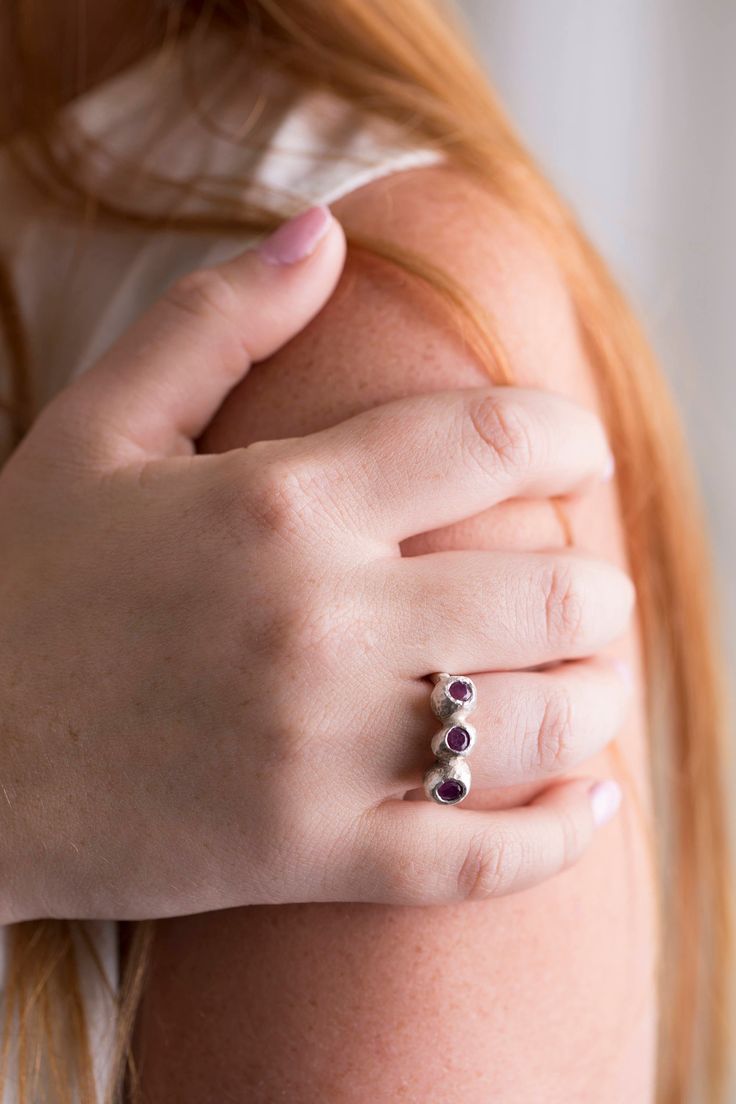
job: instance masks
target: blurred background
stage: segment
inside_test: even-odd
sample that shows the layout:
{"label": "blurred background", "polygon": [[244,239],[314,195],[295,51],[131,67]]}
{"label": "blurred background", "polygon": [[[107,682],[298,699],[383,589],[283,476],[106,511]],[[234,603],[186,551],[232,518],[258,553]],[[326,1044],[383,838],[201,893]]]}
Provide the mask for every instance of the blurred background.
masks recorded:
{"label": "blurred background", "polygon": [[715,545],[725,637],[732,665],[736,656],[736,448],[733,425],[736,402],[736,87],[736,2],[726,0],[458,0],[492,79],[521,133],[556,186],[571,203],[638,309],[675,389],[696,460]]}

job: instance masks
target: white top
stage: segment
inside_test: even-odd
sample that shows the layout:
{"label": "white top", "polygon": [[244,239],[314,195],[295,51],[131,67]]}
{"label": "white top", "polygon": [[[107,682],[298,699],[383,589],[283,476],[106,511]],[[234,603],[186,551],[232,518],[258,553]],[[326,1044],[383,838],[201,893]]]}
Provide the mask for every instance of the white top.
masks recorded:
{"label": "white top", "polygon": [[[145,61],[75,101],[64,113],[70,127],[105,144],[84,163],[89,179],[115,194],[112,153],[140,164],[144,150],[146,167],[185,181],[196,174],[240,180],[237,193],[252,201],[283,198],[295,204],[328,203],[383,175],[437,163],[441,156],[430,148],[418,146],[408,131],[366,114],[324,92],[306,93],[286,103],[284,78],[249,73],[232,43],[222,34],[196,46],[197,113],[183,89],[192,78],[184,49],[175,47]],[[3,206],[0,245],[12,258],[15,285],[28,329],[36,392],[45,403],[74,374],[85,369],[178,275],[241,251],[249,237],[225,239],[171,231],[148,231],[99,223],[91,232],[53,202],[41,199],[20,175],[5,150],[0,150],[0,200]],[[109,993],[90,966],[81,962],[100,1086],[104,1080],[112,1028],[112,1006]],[[128,183],[123,196],[150,211],[195,211],[201,201],[191,194],[183,201],[164,185],[137,190]],[[97,922],[90,925],[113,990],[117,983],[115,924]],[[248,139],[267,116],[269,136],[264,147],[248,148]],[[7,393],[7,351],[0,347],[0,380]],[[0,422],[0,456],[8,449],[7,425]],[[16,1100],[12,1088],[5,1098],[6,1104]]]}

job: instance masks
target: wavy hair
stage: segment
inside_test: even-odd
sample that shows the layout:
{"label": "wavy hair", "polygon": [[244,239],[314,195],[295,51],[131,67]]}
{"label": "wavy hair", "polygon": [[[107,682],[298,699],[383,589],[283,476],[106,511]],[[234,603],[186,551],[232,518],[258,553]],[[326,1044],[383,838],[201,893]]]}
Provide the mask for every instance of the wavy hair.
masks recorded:
{"label": "wavy hair", "polygon": [[[655,764],[656,860],[661,916],[658,1100],[663,1104],[723,1100],[727,1061],[730,946],[730,872],[724,781],[725,746],[719,649],[713,627],[708,555],[697,497],[679,424],[666,386],[636,321],[603,263],[516,136],[461,34],[430,0],[179,0],[168,8],[159,41],[190,42],[216,25],[301,88],[321,88],[410,130],[414,139],[431,144],[534,228],[563,272],[602,401],[617,468],[629,560],[636,587],[644,650],[650,750]],[[95,1104],[96,1098],[78,971],[80,953],[95,954],[81,923],[43,919],[10,928],[2,1060],[8,1078],[12,1048],[19,1104],[37,1101],[43,1076],[46,1102]],[[277,196],[255,207],[239,202],[243,182],[192,180],[185,186],[201,200],[196,214],[174,218],[151,214],[80,182],[69,138],[58,121],[61,95],[38,68],[25,37],[22,0],[13,0],[15,86],[23,89],[24,171],[71,208],[122,223],[230,234],[267,230],[292,210]],[[424,257],[400,251],[387,241],[358,239],[347,226],[350,248],[369,251],[432,288],[495,381],[514,380],[490,321],[473,303],[472,296]],[[135,1087],[130,1041],[153,928],[140,924],[127,951],[117,1003],[116,1068],[108,1099],[119,1099],[123,1080]],[[0,280],[0,315],[11,356],[13,393],[7,404],[18,437],[33,420],[33,391],[23,327],[7,270]],[[618,754],[623,781],[627,766]]]}

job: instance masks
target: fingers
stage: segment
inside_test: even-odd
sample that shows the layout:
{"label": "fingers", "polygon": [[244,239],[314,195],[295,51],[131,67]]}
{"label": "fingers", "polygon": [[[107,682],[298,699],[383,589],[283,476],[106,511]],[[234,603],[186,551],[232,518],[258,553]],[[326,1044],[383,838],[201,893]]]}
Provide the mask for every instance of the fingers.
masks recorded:
{"label": "fingers", "polygon": [[58,397],[67,417],[72,417],[82,439],[90,436],[96,453],[131,449],[156,456],[191,450],[191,440],[202,432],[232,387],[242,379],[251,364],[273,353],[306,325],[332,294],[343,266],[345,246],[342,230],[326,208],[313,208],[285,224],[257,250],[250,250],[223,264],[184,276],[121,338],[105,357]]}
{"label": "fingers", "polygon": [[436,905],[501,896],[529,888],[562,871],[577,861],[591,842],[596,826],[614,815],[621,795],[616,783],[577,779],[551,786],[528,805],[497,813],[445,808],[423,801],[390,801],[372,810],[365,824],[364,862],[351,876],[355,883],[350,889],[356,898],[406,905]]}
{"label": "fingers", "polygon": [[[612,661],[603,658],[563,664],[547,671],[482,674],[473,677],[478,693],[478,707],[469,719],[477,734],[470,761],[474,789],[504,787],[549,779],[578,767],[605,747],[619,732],[627,715],[631,693],[631,682]],[[422,783],[418,773],[417,786]]]}
{"label": "fingers", "polygon": [[385,610],[386,650],[392,663],[405,675],[419,678],[433,671],[481,671],[528,668],[550,662],[591,656],[625,632],[634,603],[634,586],[623,572],[605,561],[577,553],[553,553],[478,551],[449,551],[399,559],[379,565]]}
{"label": "fingers", "polygon": [[602,477],[610,467],[610,454],[602,426],[592,413],[564,398],[545,392],[513,388],[485,387],[429,395],[390,403],[356,416],[339,425],[295,442],[284,442],[286,466],[292,469],[302,461],[312,485],[322,480],[322,500],[339,502],[339,515],[353,530],[392,542],[475,515],[502,500],[521,496],[544,497],[572,493],[593,477]]}

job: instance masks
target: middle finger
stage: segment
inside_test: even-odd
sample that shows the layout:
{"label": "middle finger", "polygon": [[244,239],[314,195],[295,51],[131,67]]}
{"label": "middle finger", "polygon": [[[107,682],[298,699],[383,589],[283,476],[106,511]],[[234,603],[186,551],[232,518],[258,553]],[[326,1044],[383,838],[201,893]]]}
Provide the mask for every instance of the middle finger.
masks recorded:
{"label": "middle finger", "polygon": [[575,552],[450,551],[405,558],[382,564],[382,591],[389,604],[383,619],[387,627],[383,645],[396,672],[406,677],[422,677],[437,671],[453,671],[468,674],[479,671],[523,669],[561,660],[592,656],[625,632],[634,603],[634,586],[623,572],[606,561]]}

